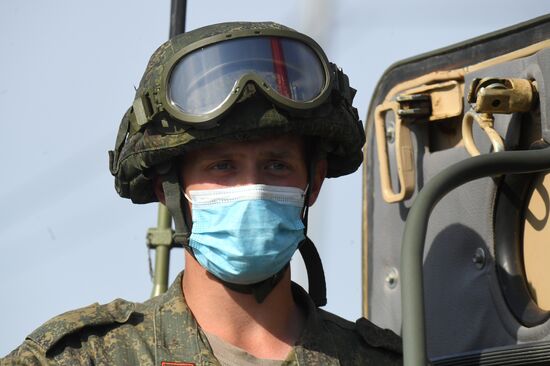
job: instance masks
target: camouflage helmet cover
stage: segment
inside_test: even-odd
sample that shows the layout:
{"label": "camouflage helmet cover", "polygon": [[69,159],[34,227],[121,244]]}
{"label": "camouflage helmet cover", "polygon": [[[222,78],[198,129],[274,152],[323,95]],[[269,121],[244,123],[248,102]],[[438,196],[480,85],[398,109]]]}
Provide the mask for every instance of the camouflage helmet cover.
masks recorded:
{"label": "camouflage helmet cover", "polygon": [[[136,122],[134,107],[130,107],[122,119],[114,150],[109,152],[111,173],[115,176],[115,187],[121,197],[130,198],[135,203],[145,203],[157,201],[152,182],[152,168],[161,166],[184,154],[187,150],[202,146],[230,140],[245,140],[277,134],[291,133],[316,138],[328,162],[327,177],[336,177],[354,172],[362,162],[362,147],[365,141],[364,131],[356,109],[352,105],[355,90],[349,86],[346,76],[340,70],[332,73],[330,82],[338,84],[340,92],[333,91],[326,101],[310,111],[295,113],[279,106],[252,89],[250,95],[241,98],[218,122],[215,127],[206,129],[182,123],[168,114],[160,112],[152,122],[141,125]],[[211,25],[178,35],[161,45],[152,55],[136,93],[136,99],[144,94],[159,91],[166,66],[174,55],[183,48],[210,37],[247,31],[253,34],[259,31],[275,31],[282,30],[305,36],[291,29],[272,22],[251,23],[247,22],[234,22]]]}

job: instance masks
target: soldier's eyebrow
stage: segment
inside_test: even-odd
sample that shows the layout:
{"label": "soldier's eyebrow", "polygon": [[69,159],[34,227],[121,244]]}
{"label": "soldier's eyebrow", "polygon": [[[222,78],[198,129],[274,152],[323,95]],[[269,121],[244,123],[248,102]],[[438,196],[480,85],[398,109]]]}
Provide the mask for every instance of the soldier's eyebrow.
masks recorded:
{"label": "soldier's eyebrow", "polygon": [[284,159],[288,158],[299,157],[298,153],[292,150],[288,149],[283,149],[285,150],[275,150],[263,151],[259,154],[263,157],[265,157],[273,159]]}
{"label": "soldier's eyebrow", "polygon": [[233,151],[229,148],[215,148],[206,150],[197,155],[200,160],[228,160],[244,154]]}
{"label": "soldier's eyebrow", "polygon": [[[198,158],[200,161],[223,160],[229,160],[237,158],[245,157],[247,155],[243,152],[238,152],[232,151],[229,149],[225,151],[208,151],[207,153],[199,155]],[[278,150],[272,150],[260,151],[257,156],[263,159],[281,159],[298,158],[301,156],[300,153],[292,151],[287,149],[282,150],[276,149]]]}
{"label": "soldier's eyebrow", "polygon": [[273,145],[260,150],[260,156],[275,159],[301,158],[305,156],[305,152],[303,144],[298,144],[294,141],[289,141],[288,143],[282,142]]}

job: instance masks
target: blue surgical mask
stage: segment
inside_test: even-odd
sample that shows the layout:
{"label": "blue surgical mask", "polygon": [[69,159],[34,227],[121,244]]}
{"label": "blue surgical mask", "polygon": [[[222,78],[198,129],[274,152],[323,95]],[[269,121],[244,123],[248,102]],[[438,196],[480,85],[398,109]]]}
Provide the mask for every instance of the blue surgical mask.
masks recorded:
{"label": "blue surgical mask", "polygon": [[269,278],[281,270],[290,260],[304,236],[304,227],[301,217],[304,201],[304,191],[299,188],[263,185],[248,185],[221,189],[190,191],[189,199],[192,203],[192,211],[193,225],[189,243],[198,262],[209,272],[224,281],[236,284],[253,284]]}

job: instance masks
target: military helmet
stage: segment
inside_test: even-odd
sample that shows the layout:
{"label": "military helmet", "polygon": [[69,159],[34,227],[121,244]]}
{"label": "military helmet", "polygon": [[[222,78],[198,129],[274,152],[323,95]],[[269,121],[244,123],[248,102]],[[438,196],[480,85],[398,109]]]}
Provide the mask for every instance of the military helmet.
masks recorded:
{"label": "military helmet", "polygon": [[114,150],[109,152],[111,173],[115,176],[115,186],[119,195],[140,204],[157,201],[151,177],[166,164],[193,148],[229,140],[246,140],[275,134],[292,133],[310,137],[316,140],[328,162],[327,177],[336,177],[354,172],[362,161],[362,149],[365,139],[364,131],[356,109],[351,104],[356,91],[349,86],[348,78],[342,71],[329,61],[321,48],[314,40],[294,30],[272,22],[232,22],[208,26],[175,36],[157,49],[152,56],[137,90],[134,101],[122,119]]}

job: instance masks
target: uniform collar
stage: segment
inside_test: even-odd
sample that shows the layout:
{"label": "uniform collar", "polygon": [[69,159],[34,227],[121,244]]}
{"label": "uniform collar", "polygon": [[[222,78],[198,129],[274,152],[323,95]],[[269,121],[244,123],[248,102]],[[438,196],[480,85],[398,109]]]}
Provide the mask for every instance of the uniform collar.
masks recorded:
{"label": "uniform collar", "polygon": [[[218,365],[207,339],[186,303],[181,286],[183,271],[177,277],[166,293],[159,296],[154,315],[155,354],[156,364],[160,365],[164,361],[168,362],[191,363],[198,365]],[[292,282],[292,292],[294,299],[306,316],[305,326],[296,344],[282,365],[308,365],[313,361],[317,364],[330,365],[339,365],[337,350],[331,334],[324,324],[323,320],[312,300],[304,289]]]}
{"label": "uniform collar", "polygon": [[312,363],[326,365],[339,365],[337,350],[335,346],[336,342],[333,341],[331,333],[326,327],[317,307],[316,307],[308,293],[300,286],[293,282],[292,285],[292,291],[294,299],[298,305],[304,312],[306,319],[304,328],[296,344],[287,359],[288,362],[293,356],[298,365],[306,365]]}

